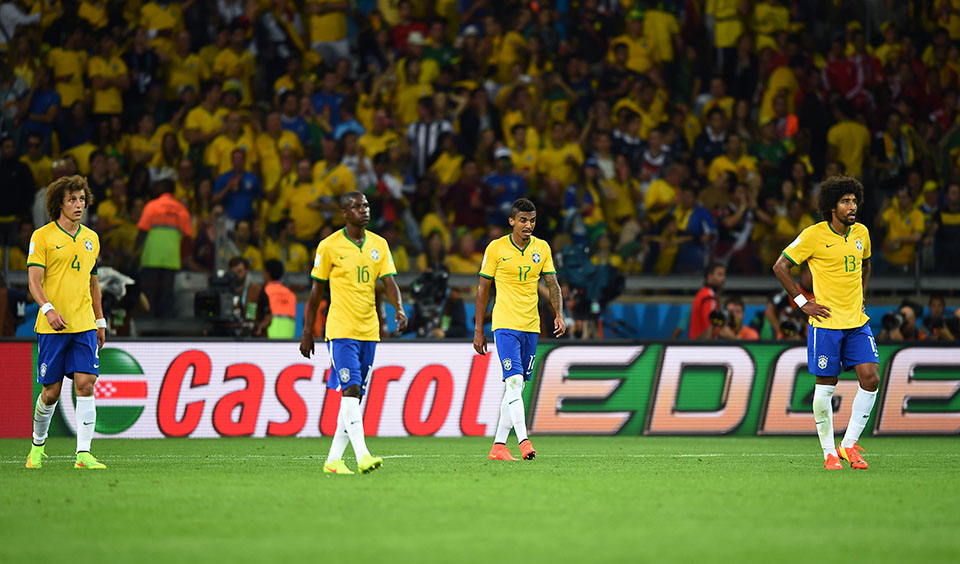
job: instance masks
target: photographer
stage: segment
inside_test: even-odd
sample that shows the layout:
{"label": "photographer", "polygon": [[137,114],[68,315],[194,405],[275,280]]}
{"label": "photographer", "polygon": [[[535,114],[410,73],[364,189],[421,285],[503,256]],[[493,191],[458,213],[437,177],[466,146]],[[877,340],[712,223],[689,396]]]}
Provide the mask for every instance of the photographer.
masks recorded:
{"label": "photographer", "polygon": [[692,305],[688,338],[692,339],[711,338],[713,326],[709,317],[711,312],[719,309],[719,296],[726,277],[726,268],[724,264],[719,262],[713,262],[706,267],[704,274],[706,282],[696,295]]}
{"label": "photographer", "polygon": [[945,308],[945,301],[942,295],[934,295],[930,297],[928,304],[929,315],[923,321],[923,328],[928,332],[930,340],[938,340],[949,341],[956,340],[956,336],[960,333],[958,330],[958,323],[960,319],[954,316],[948,319],[944,318]]}
{"label": "photographer", "polygon": [[886,313],[882,318],[882,330],[877,337],[877,341],[917,341],[926,339],[926,334],[920,331],[917,326],[918,311],[922,311],[922,307],[915,303],[905,299],[897,310]]}
{"label": "photographer", "polygon": [[[803,340],[807,332],[808,316],[797,308],[786,291],[782,290],[771,297],[762,316],[758,315],[751,324],[761,335],[763,339],[790,340]],[[808,300],[815,297],[812,291],[812,276],[807,263],[802,263],[800,277],[796,287]]]}
{"label": "photographer", "polygon": [[232,257],[228,263],[229,272],[212,278],[209,290],[198,294],[195,305],[199,317],[207,319],[209,324],[204,327],[204,335],[237,337],[244,336],[265,336],[267,327],[271,324],[272,318],[269,302],[269,297],[262,285],[250,282],[248,275],[249,271],[248,263],[241,257]]}
{"label": "photographer", "polygon": [[751,340],[758,340],[759,336],[756,330],[748,326],[743,326],[744,310],[744,302],[740,296],[733,295],[726,298],[724,304],[724,309],[717,309],[710,312],[708,316],[711,326],[708,330],[703,333],[700,338],[705,340],[714,339]]}

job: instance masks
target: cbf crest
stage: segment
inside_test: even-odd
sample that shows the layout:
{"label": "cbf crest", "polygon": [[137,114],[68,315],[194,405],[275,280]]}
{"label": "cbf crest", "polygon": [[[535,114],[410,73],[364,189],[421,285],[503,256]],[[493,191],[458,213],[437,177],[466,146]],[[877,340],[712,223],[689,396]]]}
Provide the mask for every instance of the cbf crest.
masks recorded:
{"label": "cbf crest", "polygon": [[379,261],[379,253],[377,249],[373,249],[370,254],[372,259],[375,261]]}
{"label": "cbf crest", "polygon": [[863,249],[863,244],[861,240],[859,239],[857,239],[855,244],[858,251],[862,251]]}
{"label": "cbf crest", "polygon": [[345,383],[349,381],[350,377],[350,373],[349,368],[344,367],[339,370],[339,377],[341,381],[341,382]]}
{"label": "cbf crest", "polygon": [[93,250],[93,244],[91,240],[90,239],[86,239],[84,243],[84,245],[85,249],[92,252]]}
{"label": "cbf crest", "polygon": [[512,362],[511,358],[508,357],[503,359],[503,368],[508,371],[511,370],[512,366]]}
{"label": "cbf crest", "polygon": [[539,263],[541,259],[541,255],[538,253],[534,253],[531,258],[534,263]]}

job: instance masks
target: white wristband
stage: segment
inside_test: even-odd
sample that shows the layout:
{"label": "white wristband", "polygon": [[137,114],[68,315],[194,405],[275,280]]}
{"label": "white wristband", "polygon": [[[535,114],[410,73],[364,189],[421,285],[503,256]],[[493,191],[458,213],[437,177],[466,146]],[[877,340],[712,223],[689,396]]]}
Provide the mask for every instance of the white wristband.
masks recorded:
{"label": "white wristband", "polygon": [[95,320],[96,326],[99,329],[105,329],[107,328],[107,324],[104,318],[100,318]]}
{"label": "white wristband", "polygon": [[809,300],[801,293],[796,296],[793,300],[796,305],[798,309],[803,309],[802,308]]}
{"label": "white wristband", "polygon": [[45,315],[48,311],[54,310],[54,306],[49,302],[46,302],[46,303],[42,305],[40,309],[41,313]]}

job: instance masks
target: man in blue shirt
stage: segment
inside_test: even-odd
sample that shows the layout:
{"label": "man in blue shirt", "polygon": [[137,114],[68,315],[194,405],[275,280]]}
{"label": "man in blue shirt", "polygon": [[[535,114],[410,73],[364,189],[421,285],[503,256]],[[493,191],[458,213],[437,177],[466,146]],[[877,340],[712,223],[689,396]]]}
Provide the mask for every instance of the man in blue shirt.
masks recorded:
{"label": "man in blue shirt", "polygon": [[490,173],[484,178],[484,182],[491,188],[491,193],[496,202],[498,216],[489,218],[489,223],[493,225],[503,224],[511,215],[512,204],[515,200],[527,194],[527,185],[524,179],[513,171],[511,153],[509,148],[503,146],[497,148],[494,153],[497,169]]}
{"label": "man in blue shirt", "polygon": [[[219,204],[223,206],[226,215],[231,223],[246,219],[252,219],[257,211],[259,200],[263,195],[262,187],[258,176],[245,170],[246,151],[242,149],[235,149],[231,155],[233,169],[217,178],[213,191],[212,201],[214,205]],[[231,224],[228,228],[232,228]]]}
{"label": "man in blue shirt", "polygon": [[676,272],[683,273],[691,273],[700,271],[703,267],[707,246],[717,233],[717,225],[711,213],[697,201],[696,189],[689,185],[685,184],[680,186],[678,202],[671,212],[676,220],[678,229],[681,234],[691,235],[693,240],[681,243],[678,249],[675,265]]}
{"label": "man in blue shirt", "polygon": [[311,97],[311,102],[316,113],[320,115],[324,114],[326,108],[330,108],[328,118],[331,128],[336,128],[340,120],[340,105],[345,97],[337,91],[339,80],[337,74],[334,70],[327,70],[324,74],[322,81],[321,89]]}
{"label": "man in blue shirt", "polygon": [[282,113],[281,112],[282,129],[290,131],[297,135],[305,151],[310,155],[310,140],[311,138],[309,125],[305,119],[299,115],[300,106],[300,102],[296,93],[292,91],[288,91],[281,95],[280,101]]}
{"label": "man in blue shirt", "polygon": [[61,107],[61,97],[51,85],[51,71],[42,65],[35,71],[32,89],[25,95],[21,104],[19,117],[22,121],[21,135],[38,134],[43,138],[43,153],[51,155],[51,137],[56,119]]}

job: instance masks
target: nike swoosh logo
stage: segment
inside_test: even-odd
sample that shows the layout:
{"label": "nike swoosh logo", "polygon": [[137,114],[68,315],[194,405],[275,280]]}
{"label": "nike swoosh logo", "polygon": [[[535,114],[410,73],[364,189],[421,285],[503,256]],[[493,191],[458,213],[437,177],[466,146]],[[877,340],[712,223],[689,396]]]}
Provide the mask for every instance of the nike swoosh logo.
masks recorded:
{"label": "nike swoosh logo", "polygon": [[93,422],[84,422],[83,425],[86,426],[92,425],[95,423]]}
{"label": "nike swoosh logo", "polygon": [[344,258],[348,258],[345,256],[341,256],[340,259],[341,260],[346,259]]}
{"label": "nike swoosh logo", "polygon": [[514,257],[506,257],[508,258],[503,258],[502,261],[504,261],[504,262],[512,259]]}
{"label": "nike swoosh logo", "polygon": [[60,249],[64,247],[62,246],[58,246],[60,245],[56,246],[56,249]]}
{"label": "nike swoosh logo", "polygon": [[99,365],[98,364],[94,364],[94,368],[97,369],[99,368]]}
{"label": "nike swoosh logo", "polygon": [[836,244],[829,244],[831,245],[826,245],[826,248],[829,248],[835,245]]}

